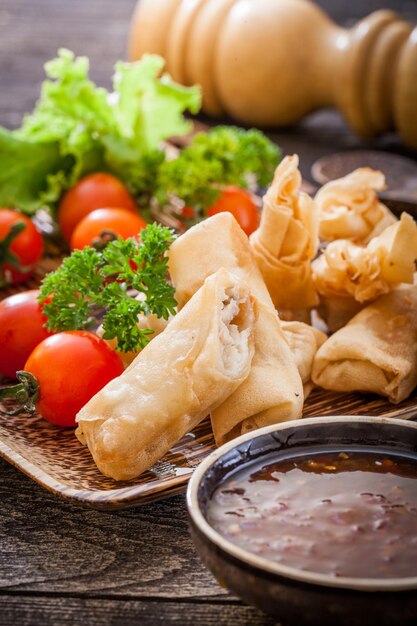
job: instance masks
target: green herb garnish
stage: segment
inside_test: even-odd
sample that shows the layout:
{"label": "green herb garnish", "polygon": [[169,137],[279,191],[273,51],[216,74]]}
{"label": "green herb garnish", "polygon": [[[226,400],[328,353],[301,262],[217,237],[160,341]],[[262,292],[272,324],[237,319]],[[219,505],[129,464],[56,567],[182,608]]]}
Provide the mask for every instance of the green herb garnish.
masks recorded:
{"label": "green herb garnish", "polygon": [[[102,321],[105,339],[117,339],[117,349],[126,352],[143,348],[148,342],[153,331],[137,327],[139,313],[153,314],[166,319],[175,312],[176,302],[174,296],[175,290],[167,280],[167,251],[175,236],[170,229],[154,223],[147,226],[141,233],[141,241],[119,239],[112,241],[101,251],[88,247],[75,251],[63,261],[62,265],[43,279],[39,300],[47,320],[47,328],[54,331],[91,329]],[[141,294],[141,299],[136,298],[136,294]]]}
{"label": "green herb garnish", "polygon": [[162,206],[173,196],[182,200],[186,206],[190,206],[203,217],[204,211],[219,198],[221,186],[234,185],[245,188],[254,184],[260,187],[266,186],[271,182],[275,169],[281,158],[281,153],[278,147],[274,144],[260,131],[253,129],[247,131],[236,127],[219,126],[206,133],[200,133],[196,135],[192,144],[181,152],[177,159],[165,162],[160,166],[156,196]]}
{"label": "green herb garnish", "polygon": [[141,211],[149,211],[151,204],[157,204],[162,212],[169,206],[192,206],[195,221],[205,217],[205,210],[218,199],[222,187],[232,185],[243,187],[265,187],[270,183],[281,156],[280,150],[260,131],[223,126],[196,135],[191,145],[183,150],[176,159],[168,160],[163,142],[171,137],[185,134],[193,128],[191,122],[184,117],[184,112],[198,113],[202,101],[199,87],[185,87],[176,83],[166,74],[162,74],[164,60],[156,55],[145,55],[136,63],[116,63],[112,92],[97,86],[89,79],[89,63],[87,57],[75,57],[71,51],[61,49],[58,57],[44,65],[47,77],[42,85],[41,94],[33,112],[25,117],[20,129],[12,131],[0,128],[0,206],[11,206],[31,215],[44,205],[53,212],[62,194],[83,176],[96,171],[110,172],[122,180],[134,196]]}

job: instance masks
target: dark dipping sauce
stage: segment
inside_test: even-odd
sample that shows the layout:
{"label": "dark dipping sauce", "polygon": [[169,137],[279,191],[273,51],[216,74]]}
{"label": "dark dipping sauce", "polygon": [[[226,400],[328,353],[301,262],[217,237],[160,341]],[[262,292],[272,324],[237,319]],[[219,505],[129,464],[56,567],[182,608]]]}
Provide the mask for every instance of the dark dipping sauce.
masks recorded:
{"label": "dark dipping sauce", "polygon": [[215,491],[208,505],[207,518],[212,527],[233,543],[266,559],[298,569],[339,577],[370,578],[399,578],[417,576],[417,462],[406,457],[355,451],[332,451],[254,466],[242,472],[236,472]]}

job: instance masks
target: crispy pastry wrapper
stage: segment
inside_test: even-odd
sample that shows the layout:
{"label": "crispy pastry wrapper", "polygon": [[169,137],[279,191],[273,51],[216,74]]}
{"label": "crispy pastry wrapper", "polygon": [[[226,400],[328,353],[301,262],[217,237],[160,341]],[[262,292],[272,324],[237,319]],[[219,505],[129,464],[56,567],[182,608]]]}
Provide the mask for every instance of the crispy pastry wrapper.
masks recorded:
{"label": "crispy pastry wrapper", "polygon": [[230,213],[224,212],[211,217],[194,226],[174,241],[170,248],[169,255],[169,272],[176,291],[175,296],[180,310],[201,286],[206,278],[223,267],[231,271],[249,284],[253,295],[268,305],[273,306],[272,301],[259,269],[255,261],[249,245],[247,236]]}
{"label": "crispy pastry wrapper", "polygon": [[314,386],[311,379],[311,375],[314,357],[320,346],[326,341],[327,337],[325,333],[310,325],[297,321],[281,321],[281,326],[285,337],[293,355],[303,384],[304,394],[304,400],[308,396]]}
{"label": "crispy pastry wrapper", "polygon": [[323,388],[338,391],[364,391],[373,392],[387,397],[392,403],[398,403],[407,398],[417,384],[417,284],[412,285],[402,285],[362,310],[344,327],[331,336],[319,349],[314,360],[312,376],[314,383]]}
{"label": "crispy pastry wrapper", "polygon": [[320,224],[320,239],[324,241],[333,241],[339,239],[348,239],[359,244],[366,244],[374,237],[380,234],[389,226],[397,221],[396,216],[379,200],[376,192],[385,189],[385,177],[382,172],[368,168],[359,168],[342,178],[328,182],[317,193],[315,197],[319,212]]}
{"label": "crispy pastry wrapper", "polygon": [[257,300],[258,317],[255,327],[255,351],[249,376],[226,401],[210,414],[216,442],[219,446],[239,435],[261,427],[301,417],[304,396],[302,382],[292,353],[283,333],[277,312]]}
{"label": "crispy pastry wrapper", "polygon": [[[322,255],[313,262],[313,278],[322,303],[321,310],[328,318],[338,318],[337,325],[348,321],[350,312],[355,315],[358,303],[363,306],[371,302],[400,284],[413,282],[413,274],[417,257],[417,225],[410,215],[403,213],[400,220],[388,227],[379,236],[372,239],[366,247],[358,246],[347,240],[335,241],[329,244]],[[328,327],[336,328],[334,323]]]}
{"label": "crispy pastry wrapper", "polygon": [[76,433],[80,441],[87,444],[100,472],[117,480],[124,480],[136,477],[165,455],[172,445],[193,428],[211,411],[224,401],[248,376],[254,351],[254,331],[255,313],[248,286],[227,270],[222,269],[208,279],[160,335],[151,341],[121,376],[111,381],[85,405],[77,415],[78,428]]}
{"label": "crispy pastry wrapper", "polygon": [[315,203],[307,194],[300,192],[301,176],[298,167],[298,157],[294,155],[284,159],[276,170],[273,182],[263,199],[263,208],[259,228],[250,236],[250,243],[256,260],[276,308],[280,311],[308,309],[317,305],[318,300],[311,273],[311,260],[315,257],[318,247],[318,211]]}
{"label": "crispy pastry wrapper", "polygon": [[246,280],[257,305],[258,317],[255,323],[255,352],[249,376],[225,402],[212,412],[212,425],[216,441],[219,445],[248,430],[281,421],[301,418],[303,403],[303,388],[294,358],[282,332],[279,318],[251,251],[247,237],[230,213],[222,213],[208,219],[192,228],[173,243],[170,250],[169,263],[171,277],[176,290],[176,298],[181,307],[207,277],[221,267],[225,267]]}

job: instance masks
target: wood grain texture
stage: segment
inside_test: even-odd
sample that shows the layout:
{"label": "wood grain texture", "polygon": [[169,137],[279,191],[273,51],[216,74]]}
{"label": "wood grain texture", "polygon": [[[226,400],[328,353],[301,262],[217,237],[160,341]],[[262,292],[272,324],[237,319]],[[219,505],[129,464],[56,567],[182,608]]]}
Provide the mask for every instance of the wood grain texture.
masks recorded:
{"label": "wood grain texture", "polygon": [[226,597],[226,592],[218,586],[211,574],[203,568],[189,535],[184,495],[133,510],[105,513],[73,506],[46,492],[0,459],[0,495],[2,504],[0,508],[0,593],[49,592],[56,594],[120,596],[126,598],[160,597],[166,599]]}
{"label": "wood grain texture", "polygon": [[[184,496],[130,510],[107,513],[76,507],[51,495],[0,458],[0,626],[132,625],[177,624],[273,624],[270,619],[232,599],[203,567],[188,536]],[[58,47],[65,46],[90,57],[92,78],[107,87],[114,62],[125,55],[128,22],[136,0],[0,0],[0,124],[11,128],[19,125],[23,114],[33,108],[43,76],[42,64],[54,56]],[[309,177],[311,164],[320,156],[337,151],[371,145],[362,143],[350,132],[337,113],[321,110],[294,128],[270,132],[270,136],[278,142],[287,153],[297,152],[301,155],[304,176]],[[412,0],[350,0],[320,0],[319,4],[326,7],[339,23],[348,24],[374,9],[392,7],[409,19],[417,20],[417,4]],[[402,148],[395,136],[389,136],[371,146],[402,152]]]}
{"label": "wood grain texture", "polygon": [[17,625],[22,626],[32,626],[37,623],[46,626],[64,626],[78,624],[97,626],[108,624],[112,626],[150,626],[172,624],[183,626],[194,626],[198,623],[207,626],[269,626],[276,625],[275,621],[251,607],[236,603],[219,603],[215,604],[206,602],[196,603],[167,602],[123,601],[89,599],[43,597],[24,597],[0,598],[1,626]]}
{"label": "wood grain texture", "polygon": [[115,61],[125,58],[128,26],[136,0],[34,0],[0,0],[0,71],[2,95],[0,99],[0,124],[9,127],[17,127],[20,123],[22,115],[31,110],[38,96],[40,85],[44,77],[43,64],[55,56],[58,49],[62,47],[68,48],[80,55],[87,55],[91,60],[91,74],[93,79],[103,86],[110,87],[110,80]]}

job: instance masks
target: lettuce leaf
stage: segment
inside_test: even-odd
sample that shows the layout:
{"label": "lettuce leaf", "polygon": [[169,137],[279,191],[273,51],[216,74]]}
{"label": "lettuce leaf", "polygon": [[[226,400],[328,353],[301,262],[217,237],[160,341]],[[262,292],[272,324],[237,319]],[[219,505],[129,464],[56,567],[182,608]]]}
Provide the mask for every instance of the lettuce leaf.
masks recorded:
{"label": "lettuce leaf", "polygon": [[[63,157],[60,152],[59,147],[55,142],[41,143],[34,143],[18,139],[12,132],[0,128],[0,206],[7,207],[17,207],[26,213],[32,213],[46,203],[49,196],[55,200],[59,197],[63,184],[65,184],[73,165],[73,159],[69,157]],[[61,182],[57,186],[54,182],[54,178],[60,178]]]}
{"label": "lettuce leaf", "polygon": [[195,114],[199,111],[201,104],[201,97],[199,87],[185,87],[173,82],[168,74],[161,75],[165,60],[155,55],[144,55],[140,64],[132,64],[120,62],[116,64],[116,72],[114,78],[114,92],[116,96],[113,103],[113,109],[120,136],[126,139],[130,138],[135,149],[145,153],[158,146],[160,142],[174,135],[183,135],[191,130],[191,123],[183,118],[183,113],[186,109]]}
{"label": "lettuce leaf", "polygon": [[191,145],[183,150],[176,159],[168,160],[162,142],[172,136],[187,133],[192,124],[184,118],[184,112],[198,113],[201,102],[200,88],[179,86],[166,74],[162,74],[164,61],[156,55],[146,55],[136,63],[117,62],[111,92],[94,84],[89,77],[89,60],[85,57],[75,57],[71,51],[60,49],[57,58],[44,65],[47,77],[42,86],[40,97],[32,113],[25,116],[21,128],[13,133],[0,128],[0,206],[12,206],[31,214],[44,205],[53,210],[63,192],[83,176],[94,171],[108,171],[123,180],[142,209],[148,209],[151,201],[158,204],[162,210],[174,199],[194,208],[196,218],[204,217],[205,210],[219,197],[221,186],[263,187],[269,184],[281,156],[280,149],[259,131],[220,126],[206,133],[197,134]]}
{"label": "lettuce leaf", "polygon": [[[156,55],[145,55],[141,61],[133,63],[120,63],[116,65],[112,93],[95,85],[89,78],[89,63],[86,57],[76,57],[68,50],[60,49],[57,58],[44,65],[47,77],[42,86],[40,98],[33,112],[25,117],[21,128],[13,133],[3,130],[0,139],[0,160],[2,167],[0,182],[0,204],[16,207],[29,213],[46,203],[52,206],[59,198],[62,192],[82,176],[94,171],[109,171],[120,177],[135,194],[152,194],[149,184],[156,185],[155,170],[165,157],[159,144],[172,135],[180,135],[189,131],[189,123],[182,117],[185,109],[195,113],[200,109],[201,97],[199,87],[183,87],[173,82],[167,74],[161,76],[164,60]],[[5,185],[1,182],[14,181]]]}

